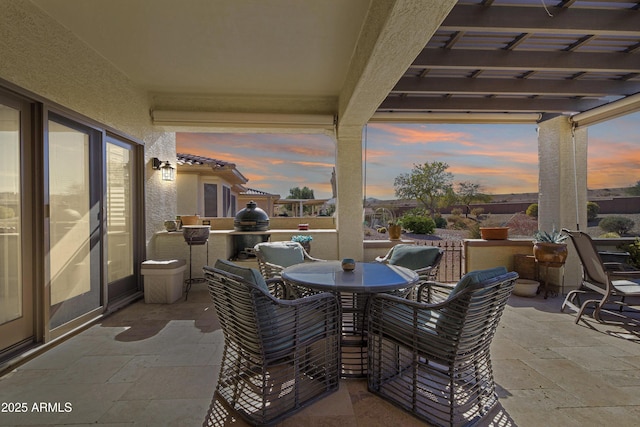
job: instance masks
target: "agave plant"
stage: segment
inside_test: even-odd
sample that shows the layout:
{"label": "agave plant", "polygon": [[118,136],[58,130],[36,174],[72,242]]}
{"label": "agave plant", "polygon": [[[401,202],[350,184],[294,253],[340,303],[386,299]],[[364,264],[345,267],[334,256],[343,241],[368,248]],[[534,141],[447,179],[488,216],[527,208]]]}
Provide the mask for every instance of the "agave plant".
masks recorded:
{"label": "agave plant", "polygon": [[555,229],[554,226],[551,232],[537,230],[533,237],[536,242],[540,242],[560,244],[564,243],[568,236],[564,233]]}

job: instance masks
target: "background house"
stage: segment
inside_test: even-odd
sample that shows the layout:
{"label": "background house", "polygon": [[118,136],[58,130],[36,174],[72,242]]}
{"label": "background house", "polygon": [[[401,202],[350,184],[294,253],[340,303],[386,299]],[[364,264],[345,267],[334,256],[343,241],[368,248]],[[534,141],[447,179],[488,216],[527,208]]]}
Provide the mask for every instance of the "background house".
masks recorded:
{"label": "background house", "polygon": [[237,168],[235,164],[211,158],[182,153],[177,153],[178,163],[176,180],[177,190],[177,215],[190,215],[197,214],[203,217],[233,217],[238,209],[238,195],[246,191],[245,185],[248,181]]}
{"label": "background house", "polygon": [[241,208],[251,201],[254,201],[260,209],[262,209],[271,217],[278,215],[276,208],[276,203],[280,198],[280,194],[273,194],[250,188],[248,188],[243,192],[239,194],[238,201],[239,208]]}

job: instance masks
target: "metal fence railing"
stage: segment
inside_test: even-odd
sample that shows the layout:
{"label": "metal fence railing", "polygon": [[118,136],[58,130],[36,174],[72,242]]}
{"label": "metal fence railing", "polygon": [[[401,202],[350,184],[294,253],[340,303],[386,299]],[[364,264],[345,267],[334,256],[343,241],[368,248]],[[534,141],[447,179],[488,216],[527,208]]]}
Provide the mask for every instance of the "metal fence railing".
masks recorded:
{"label": "metal fence railing", "polygon": [[444,254],[439,266],[437,280],[438,282],[453,283],[458,282],[465,272],[465,262],[463,241],[439,240],[428,240],[426,241],[417,241],[416,244],[430,246],[434,246],[444,249]]}

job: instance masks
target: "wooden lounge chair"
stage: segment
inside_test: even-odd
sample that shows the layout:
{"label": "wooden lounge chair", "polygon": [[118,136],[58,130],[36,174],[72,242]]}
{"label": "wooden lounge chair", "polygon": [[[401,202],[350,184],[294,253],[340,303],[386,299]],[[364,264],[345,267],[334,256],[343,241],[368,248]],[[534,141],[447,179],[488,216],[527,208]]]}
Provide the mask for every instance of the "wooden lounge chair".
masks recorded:
{"label": "wooden lounge chair", "polygon": [[[617,263],[604,263],[601,259],[591,237],[583,232],[564,229],[563,231],[569,235],[582,263],[583,271],[583,277],[581,287],[568,293],[560,309],[564,311],[566,307],[578,313],[575,322],[577,323],[589,305],[594,305],[593,318],[602,323],[601,312],[606,304],[618,304],[621,312],[624,306],[630,307],[640,305],[629,303],[628,297],[640,297],[640,270],[630,270],[624,265]],[[595,299],[589,299],[580,304],[579,296],[590,292],[601,296]]]}
{"label": "wooden lounge chair", "polygon": [[368,387],[370,391],[388,400],[433,425],[468,425],[479,421],[498,403],[490,358],[490,345],[506,303],[519,276],[501,267],[492,269],[472,272],[465,275],[455,287],[445,286],[432,282],[423,296],[432,299],[419,302],[391,295],[379,294],[371,298],[368,316]]}
{"label": "wooden lounge chair", "polygon": [[221,399],[244,419],[253,425],[275,424],[306,406],[338,389],[340,362],[339,344],[340,332],[340,307],[337,297],[330,293],[320,293],[296,300],[280,300],[271,295],[264,280],[258,270],[238,266],[228,261],[218,260],[214,267],[204,266],[205,277],[224,335],[224,351],[216,390],[204,426],[215,426],[217,397]]}

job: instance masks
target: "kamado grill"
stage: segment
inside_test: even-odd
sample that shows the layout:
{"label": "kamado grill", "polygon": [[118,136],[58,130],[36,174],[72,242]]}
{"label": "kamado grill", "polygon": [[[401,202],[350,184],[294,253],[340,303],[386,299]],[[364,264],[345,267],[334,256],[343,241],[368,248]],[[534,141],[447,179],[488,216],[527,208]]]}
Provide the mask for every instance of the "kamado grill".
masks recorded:
{"label": "kamado grill", "polygon": [[234,229],[236,233],[233,234],[233,239],[234,259],[245,259],[251,257],[255,257],[254,246],[259,243],[269,241],[270,233],[259,233],[269,230],[269,217],[265,211],[257,207],[257,205],[254,201],[250,201],[244,208],[237,212],[234,221]]}

